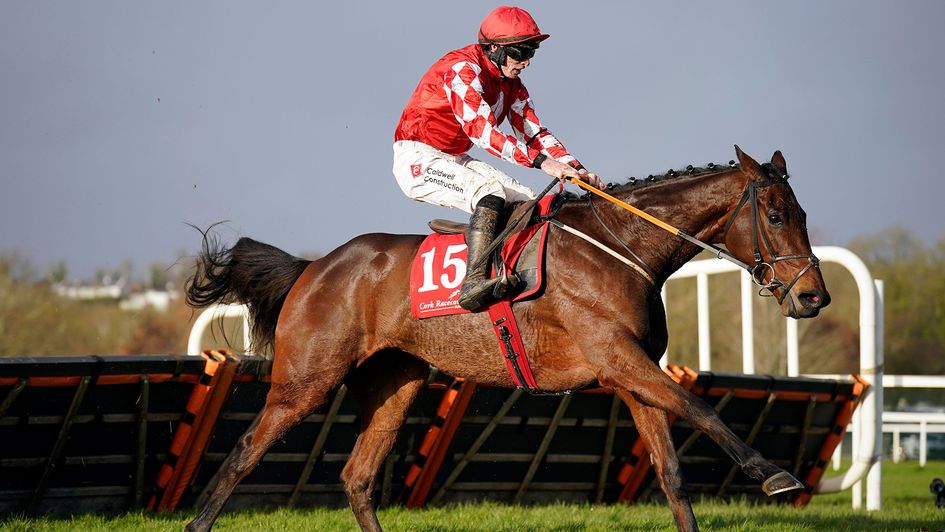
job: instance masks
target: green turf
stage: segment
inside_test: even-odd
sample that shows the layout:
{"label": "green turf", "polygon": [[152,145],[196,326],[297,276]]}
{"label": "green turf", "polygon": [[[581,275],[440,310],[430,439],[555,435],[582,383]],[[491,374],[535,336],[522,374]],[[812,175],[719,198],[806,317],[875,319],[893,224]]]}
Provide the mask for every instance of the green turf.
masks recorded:
{"label": "green turf", "polygon": [[[702,530],[721,531],[834,531],[945,530],[945,512],[935,507],[929,485],[933,477],[945,477],[945,461],[934,461],[922,469],[915,462],[883,465],[883,509],[877,513],[852,509],[850,492],[815,496],[809,507],[798,509],[789,506],[755,505],[744,502],[727,503],[699,502],[693,506]],[[379,511],[380,522],[388,530],[473,531],[557,531],[676,530],[671,515],[665,506],[651,504],[633,505],[560,505],[520,507],[486,503],[414,510],[392,507]],[[214,530],[265,530],[282,532],[320,530],[353,530],[357,528],[353,515],[347,510],[315,508],[311,509],[282,509],[224,514],[216,523]],[[166,516],[137,513],[115,516],[77,516],[71,519],[38,519],[8,518],[0,521],[0,530],[61,531],[84,530],[127,530],[136,532],[180,530],[193,515],[190,510]]]}

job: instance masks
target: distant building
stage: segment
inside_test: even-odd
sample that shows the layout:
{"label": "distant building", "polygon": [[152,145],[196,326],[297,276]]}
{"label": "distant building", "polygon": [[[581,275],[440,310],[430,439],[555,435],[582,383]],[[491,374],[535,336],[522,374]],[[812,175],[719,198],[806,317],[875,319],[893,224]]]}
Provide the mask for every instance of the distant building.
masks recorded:
{"label": "distant building", "polygon": [[147,307],[151,307],[162,312],[166,312],[169,308],[171,303],[180,297],[178,292],[169,290],[163,291],[149,289],[144,292],[129,294],[127,298],[120,302],[120,308],[127,310],[141,310]]}
{"label": "distant building", "polygon": [[158,290],[148,289],[141,292],[130,292],[123,277],[113,284],[93,285],[74,285],[54,284],[51,289],[60,296],[70,299],[88,301],[105,300],[118,301],[121,309],[126,310],[140,310],[150,307],[162,312],[166,312],[170,308],[170,304],[179,298],[180,294],[174,290]]}
{"label": "distant building", "polygon": [[55,293],[65,298],[80,300],[91,300],[112,299],[116,300],[122,297],[126,283],[123,278],[112,284],[107,284],[90,286],[86,285],[76,285],[54,284],[52,287]]}

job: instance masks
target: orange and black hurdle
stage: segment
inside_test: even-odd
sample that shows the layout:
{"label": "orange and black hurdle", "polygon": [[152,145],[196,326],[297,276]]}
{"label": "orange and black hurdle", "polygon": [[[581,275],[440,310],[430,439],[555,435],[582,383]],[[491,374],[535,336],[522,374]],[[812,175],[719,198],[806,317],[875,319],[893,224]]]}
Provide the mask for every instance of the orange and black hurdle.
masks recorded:
{"label": "orange and black hurdle", "polygon": [[[202,357],[149,356],[14,358],[0,359],[0,513],[62,513],[123,511],[147,505],[161,511],[196,504],[212,485],[216,470],[261,410],[268,388],[268,360],[210,351]],[[588,390],[563,397],[534,397],[520,391],[481,386],[448,378],[435,379],[419,396],[378,481],[381,505],[398,500],[409,507],[486,499],[515,503],[641,501],[658,495],[659,487],[626,405],[605,389]],[[863,380],[839,381],[701,372],[670,366],[669,375],[711,404],[734,432],[805,483],[806,493],[784,496],[782,502],[804,505],[809,500],[867,387]],[[292,504],[343,506],[346,500],[338,478],[360,428],[357,404],[342,388],[329,403],[286,434],[232,494],[230,508]],[[756,482],[743,477],[719,448],[678,418],[670,426],[690,492],[710,496],[762,496]]]}
{"label": "orange and black hurdle", "polygon": [[167,451],[175,421],[180,419],[184,397],[198,380],[204,365],[203,359],[168,355],[128,356],[92,356],[1,357],[0,365],[0,513],[62,514],[142,508],[153,483],[158,456]]}
{"label": "orange and black hurdle", "polygon": [[176,508],[185,489],[190,486],[207,445],[214,425],[221,408],[228,396],[238,362],[236,358],[224,351],[205,351],[202,355],[206,361],[204,371],[190,394],[184,415],[172,440],[165,464],[161,468],[156,481],[157,488],[148,505],[149,510],[172,511]]}

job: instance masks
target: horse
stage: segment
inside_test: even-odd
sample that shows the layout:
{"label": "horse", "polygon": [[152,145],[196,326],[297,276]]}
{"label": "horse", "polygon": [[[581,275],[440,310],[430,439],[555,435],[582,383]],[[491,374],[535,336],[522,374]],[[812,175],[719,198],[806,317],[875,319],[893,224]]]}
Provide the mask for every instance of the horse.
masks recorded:
{"label": "horse", "polygon": [[[411,263],[424,237],[420,235],[362,234],[313,262],[297,258],[274,247],[243,237],[228,249],[204,231],[198,267],[187,288],[188,302],[195,307],[237,302],[249,306],[255,349],[273,349],[271,387],[258,423],[240,438],[229,458],[221,466],[218,485],[186,530],[209,530],[234,489],[284,433],[321,405],[344,383],[359,400],[361,431],[340,477],[355,519],[364,531],[381,531],[372,501],[377,473],[392,448],[412,403],[426,383],[431,365],[453,376],[493,386],[514,387],[486,313],[479,312],[416,320],[411,314],[408,292]],[[628,405],[679,530],[698,530],[671,437],[667,413],[679,416],[715,441],[769,495],[804,488],[800,482],[739,439],[721,420],[713,408],[674,382],[657,364],[669,337],[660,289],[670,275],[697,254],[701,248],[589,195],[565,201],[555,218],[610,247],[631,253],[638,268],[625,268],[599,247],[553,228],[546,247],[545,286],[540,297],[516,303],[514,308],[536,382],[548,392],[572,390],[594,384],[611,389]],[[812,318],[831,301],[816,259],[811,250],[804,213],[789,183],[785,158],[777,150],[768,163],[760,164],[735,146],[738,162],[683,170],[611,187],[613,196],[677,227],[701,241],[725,246],[732,257],[752,266],[752,277],[772,294],[783,315],[795,318]]]}

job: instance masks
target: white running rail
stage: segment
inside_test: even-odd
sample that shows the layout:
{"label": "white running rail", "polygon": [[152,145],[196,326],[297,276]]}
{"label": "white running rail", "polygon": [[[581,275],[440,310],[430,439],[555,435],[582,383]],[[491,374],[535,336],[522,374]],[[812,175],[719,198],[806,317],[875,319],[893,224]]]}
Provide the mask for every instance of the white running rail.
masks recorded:
{"label": "white running rail", "polygon": [[919,437],[919,467],[926,467],[928,451],[927,438],[928,433],[945,433],[945,412],[884,412],[883,419],[883,432],[893,434],[893,461],[898,462],[901,458],[900,433],[917,433]]}
{"label": "white running rail", "polygon": [[224,318],[242,318],[242,322],[243,344],[247,349],[250,344],[250,339],[251,330],[249,324],[249,312],[247,306],[240,304],[230,304],[226,305],[214,304],[204,310],[198,317],[192,327],[188,340],[188,345],[187,354],[190,356],[200,356],[202,351],[202,340],[205,332],[211,325],[214,320],[220,320]]}

